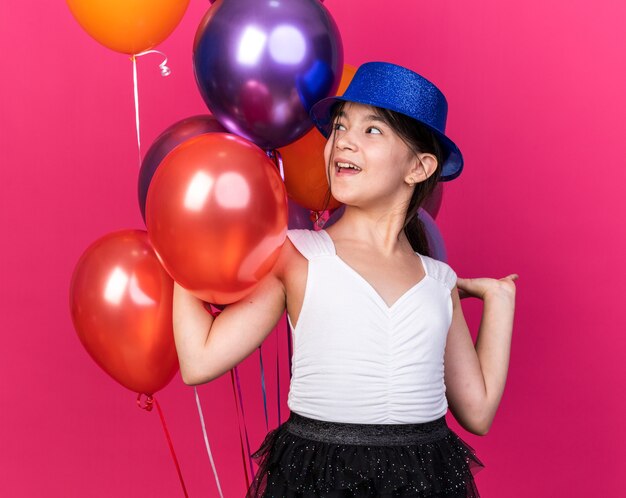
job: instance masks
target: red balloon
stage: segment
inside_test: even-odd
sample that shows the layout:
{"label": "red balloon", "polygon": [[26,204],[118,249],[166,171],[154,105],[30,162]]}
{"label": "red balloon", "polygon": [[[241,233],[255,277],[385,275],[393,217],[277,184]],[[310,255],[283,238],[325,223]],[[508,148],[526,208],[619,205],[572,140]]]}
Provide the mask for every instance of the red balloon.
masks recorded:
{"label": "red balloon", "polygon": [[139,174],[138,183],[138,196],[141,213],[145,223],[145,207],[148,189],[152,178],[156,170],[166,155],[178,145],[190,138],[204,133],[221,132],[227,132],[212,115],[199,115],[184,119],[175,123],[162,132],[152,144],[143,159]]}
{"label": "red balloon", "polygon": [[93,243],[80,258],[72,276],[70,292],[70,306],[73,323],[81,342],[94,361],[118,382],[134,392],[150,395],[166,386],[178,370],[178,360],[173,337],[172,312],[173,281],[161,266],[149,242],[146,231],[126,230],[107,235]]}
{"label": "red balloon", "polygon": [[146,222],[150,240],[164,267],[178,283],[199,298],[212,303],[228,304],[239,300],[252,291],[261,278],[268,273],[276,261],[287,232],[287,202],[285,188],[275,165],[260,148],[242,137],[226,133],[211,133],[197,136],[184,142],[166,156],[155,173],[149,188],[146,206]]}

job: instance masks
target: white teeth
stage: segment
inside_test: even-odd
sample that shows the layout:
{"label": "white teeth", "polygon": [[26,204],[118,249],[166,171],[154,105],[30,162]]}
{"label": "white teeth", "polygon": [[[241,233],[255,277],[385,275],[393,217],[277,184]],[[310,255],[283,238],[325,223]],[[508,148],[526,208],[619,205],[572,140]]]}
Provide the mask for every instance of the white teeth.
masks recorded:
{"label": "white teeth", "polygon": [[350,163],[341,162],[337,162],[337,166],[340,168],[344,168],[353,169],[359,171],[362,169]]}

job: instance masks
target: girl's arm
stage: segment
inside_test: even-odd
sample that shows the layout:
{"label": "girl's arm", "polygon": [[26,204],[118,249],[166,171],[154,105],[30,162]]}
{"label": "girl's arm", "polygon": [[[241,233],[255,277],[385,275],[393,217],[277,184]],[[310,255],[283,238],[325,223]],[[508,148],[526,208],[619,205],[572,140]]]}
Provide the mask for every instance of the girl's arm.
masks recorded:
{"label": "girl's arm", "polygon": [[205,309],[202,301],[176,283],[174,287],[173,314],[174,336],[183,380],[187,385],[195,385],[207,382],[220,376],[235,366],[252,353],[263,341],[273,329],[285,310],[285,291],[280,275],[281,257],[272,272],[263,278],[252,293],[240,301],[230,305],[214,319]]}
{"label": "girl's arm", "polygon": [[445,374],[446,394],[451,412],[463,427],[474,434],[485,435],[489,430],[502,397],[508,370],[513,324],[515,297],[515,285],[513,281],[519,277],[515,274],[500,280],[484,278],[470,279],[457,279],[457,284],[464,295],[479,297],[484,300],[484,309],[475,347],[463,314],[457,287],[452,290],[453,308],[453,317],[447,340],[445,356]]}

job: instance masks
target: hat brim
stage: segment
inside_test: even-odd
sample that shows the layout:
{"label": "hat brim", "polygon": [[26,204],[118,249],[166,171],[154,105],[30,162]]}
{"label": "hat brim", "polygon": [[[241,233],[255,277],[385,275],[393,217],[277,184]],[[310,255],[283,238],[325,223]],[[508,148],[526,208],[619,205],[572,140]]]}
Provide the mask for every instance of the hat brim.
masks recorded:
{"label": "hat brim", "polygon": [[[449,181],[454,179],[461,174],[463,167],[463,158],[459,149],[453,141],[436,129],[431,126],[408,115],[399,110],[386,107],[385,108],[406,116],[412,119],[433,132],[443,147],[444,151],[443,159],[442,172],[439,181]],[[370,106],[377,107],[376,105],[370,102],[364,102],[357,99],[349,99],[338,96],[325,98],[319,101],[312,106],[309,113],[313,122],[316,127],[324,137],[329,138],[331,131],[331,119],[333,107],[342,102],[352,102]]]}

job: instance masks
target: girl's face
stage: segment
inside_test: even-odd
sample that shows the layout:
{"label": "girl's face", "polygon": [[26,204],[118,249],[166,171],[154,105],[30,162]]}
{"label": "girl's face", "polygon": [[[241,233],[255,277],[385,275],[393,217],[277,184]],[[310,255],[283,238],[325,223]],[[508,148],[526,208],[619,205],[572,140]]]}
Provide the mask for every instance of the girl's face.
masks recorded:
{"label": "girl's face", "polygon": [[413,189],[404,181],[412,172],[417,171],[419,160],[417,156],[395,132],[392,128],[380,118],[372,107],[355,103],[346,103],[338,116],[325,147],[324,155],[327,168],[327,176],[333,196],[339,201],[349,205],[367,206],[388,204],[408,199]]}

